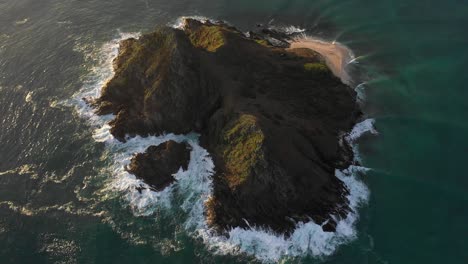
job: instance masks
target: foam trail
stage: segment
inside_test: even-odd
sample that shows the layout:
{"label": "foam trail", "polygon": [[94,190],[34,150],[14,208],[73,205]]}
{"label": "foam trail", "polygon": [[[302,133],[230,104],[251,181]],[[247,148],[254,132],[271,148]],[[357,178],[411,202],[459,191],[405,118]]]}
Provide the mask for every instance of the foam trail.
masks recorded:
{"label": "foam trail", "polygon": [[362,103],[364,102],[366,98],[365,93],[365,87],[367,83],[365,82],[362,83],[356,86],[354,90],[356,91],[357,95],[357,99],[358,103]]}
{"label": "foam trail", "polygon": [[351,132],[347,135],[346,134],[345,139],[351,146],[354,154],[354,158],[357,163],[361,163],[361,159],[356,142],[362,135],[367,134],[372,134],[377,136],[378,132],[375,128],[374,123],[375,125],[375,120],[373,119],[367,119],[355,125]]}
{"label": "foam trail", "polygon": [[348,62],[348,64],[358,63],[358,59],[360,59],[360,57],[357,57]]}
{"label": "foam trail", "polygon": [[348,64],[359,64],[360,62],[361,61],[370,57],[373,54],[366,54],[368,55],[364,55],[356,57],[349,61]]}
{"label": "foam trail", "polygon": [[367,119],[355,125],[351,132],[346,136],[346,140],[350,143],[353,143],[360,137],[365,133],[378,134],[378,131],[374,128],[375,120],[373,119]]}
{"label": "foam trail", "polygon": [[307,30],[305,29],[294,26],[269,26],[269,29],[284,33],[288,35],[292,35],[296,34],[303,33]]}
{"label": "foam trail", "polygon": [[[194,236],[200,238],[214,254],[249,254],[266,263],[279,261],[283,259],[308,255],[318,257],[332,255],[339,246],[356,238],[357,234],[354,226],[358,218],[358,209],[362,204],[367,202],[369,195],[369,190],[356,176],[357,172],[366,171],[365,168],[354,166],[342,171],[336,170],[336,176],[342,180],[350,191],[348,198],[350,202],[351,211],[346,218],[338,222],[336,232],[324,232],[320,226],[312,221],[297,224],[296,228],[290,237],[286,237],[268,230],[252,227],[247,229],[237,228],[230,230],[228,236],[220,236],[208,226],[205,217],[205,201],[212,196],[213,190],[211,177],[214,172],[214,164],[207,151],[198,144],[198,134],[178,135],[171,134],[158,136],[128,138],[125,143],[120,142],[111,135],[109,123],[113,116],[97,116],[94,112],[82,98],[97,98],[100,94],[102,88],[114,74],[112,62],[118,53],[119,41],[129,37],[139,37],[138,33],[126,34],[120,32],[119,37],[103,45],[98,54],[99,59],[90,76],[79,93],[69,102],[74,106],[81,117],[86,118],[95,129],[93,137],[96,142],[104,142],[111,157],[112,163],[109,169],[112,175],[101,192],[110,194],[115,193],[123,198],[136,216],[149,216],[154,214],[157,209],[165,209],[169,210],[175,206],[179,206],[187,214],[187,218],[183,220],[185,229]],[[190,161],[187,171],[180,170],[173,176],[178,180],[163,191],[159,192],[151,191],[145,183],[126,171],[125,167],[129,164],[134,153],[143,152],[151,145],[158,145],[169,140],[180,142],[187,142],[192,148]],[[358,124],[345,138],[349,143],[355,143],[358,137],[366,132],[377,133],[373,127],[373,120],[369,119]],[[180,18],[173,26],[177,28],[183,27],[184,18]],[[173,199],[176,194],[184,196],[181,201]],[[204,17],[190,17],[204,21],[209,21]],[[139,186],[147,189],[138,191]]]}

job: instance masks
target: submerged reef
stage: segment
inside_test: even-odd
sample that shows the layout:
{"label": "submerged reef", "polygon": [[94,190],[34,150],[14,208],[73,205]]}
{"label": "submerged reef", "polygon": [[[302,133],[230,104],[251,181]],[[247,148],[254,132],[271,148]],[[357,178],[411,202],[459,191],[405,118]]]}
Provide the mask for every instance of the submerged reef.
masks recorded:
{"label": "submerged reef", "polygon": [[[343,133],[351,130],[361,116],[361,112],[356,102],[356,93],[331,72],[321,55],[308,48],[289,49],[287,36],[268,30],[244,33],[225,23],[202,22],[187,18],[182,29],[162,27],[137,39],[122,40],[118,57],[114,61],[115,76],[103,88],[101,96],[92,103],[99,115],[114,114],[115,118],[110,123],[114,137],[124,142],[127,136],[143,136],[167,133],[183,134],[195,131],[201,134],[201,143],[210,152],[215,164],[216,172],[213,176],[213,195],[206,203],[206,218],[210,226],[222,233],[234,227],[260,227],[287,234],[293,230],[297,222],[313,221],[321,225],[324,231],[335,231],[337,221],[349,214],[348,191],[342,181],[335,176],[335,169],[345,169],[353,162],[353,152],[342,137]],[[162,190],[174,181],[172,176],[181,166],[186,168],[190,152],[184,144],[170,142],[157,147],[150,147],[145,154],[136,154],[128,170],[144,180],[156,190]]]}

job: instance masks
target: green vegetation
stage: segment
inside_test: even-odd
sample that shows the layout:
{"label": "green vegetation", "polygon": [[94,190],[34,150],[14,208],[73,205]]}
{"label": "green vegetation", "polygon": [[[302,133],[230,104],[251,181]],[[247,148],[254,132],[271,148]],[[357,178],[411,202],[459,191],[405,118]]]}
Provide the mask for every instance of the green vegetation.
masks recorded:
{"label": "green vegetation", "polygon": [[325,63],[321,63],[321,62],[319,63],[308,63],[304,64],[304,70],[308,72],[319,73],[323,74],[329,72],[329,69]]}
{"label": "green vegetation", "polygon": [[204,25],[198,29],[193,32],[190,32],[189,35],[190,40],[193,45],[198,48],[202,48],[210,52],[214,52],[221,47],[226,43],[225,33],[225,29],[219,26],[214,25],[210,26]]}
{"label": "green vegetation", "polygon": [[265,46],[269,46],[270,45],[268,41],[264,39],[257,39],[254,41],[261,45]]}
{"label": "green vegetation", "polygon": [[135,72],[143,72],[149,78],[153,78],[156,74],[163,75],[170,69],[167,66],[170,62],[173,52],[176,47],[175,36],[171,31],[161,28],[150,34],[144,35],[138,40],[131,39],[123,41],[120,47],[119,55],[116,61],[116,73],[103,90],[103,94],[107,94],[114,90],[119,90],[108,88],[113,86],[126,87],[130,90],[144,93],[143,95],[145,99],[150,98],[153,92],[153,86],[145,87],[144,91],[140,89],[134,89],[141,84],[138,82],[133,82],[131,77],[135,75]]}
{"label": "green vegetation", "polygon": [[124,41],[120,48],[120,53],[118,59],[121,63],[119,70],[122,71],[130,70],[135,67],[146,69],[146,74],[153,72],[162,61],[169,59],[168,57],[175,46],[174,35],[170,31],[163,29],[159,29],[152,33],[142,36],[140,40],[128,40]]}
{"label": "green vegetation", "polygon": [[244,182],[258,163],[264,159],[262,147],[265,137],[263,133],[258,126],[256,117],[252,115],[243,114],[227,126],[223,133],[223,137],[224,144],[223,155],[227,172],[227,178],[230,188],[235,188]]}

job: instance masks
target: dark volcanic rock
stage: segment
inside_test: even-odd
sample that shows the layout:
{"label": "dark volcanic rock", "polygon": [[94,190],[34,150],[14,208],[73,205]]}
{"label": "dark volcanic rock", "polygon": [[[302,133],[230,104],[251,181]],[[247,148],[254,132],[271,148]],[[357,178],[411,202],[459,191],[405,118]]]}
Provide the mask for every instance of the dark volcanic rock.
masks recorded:
{"label": "dark volcanic rock", "polygon": [[283,48],[287,48],[290,46],[288,40],[290,40],[290,38],[287,34],[277,31],[273,29],[263,28],[262,30],[255,32],[249,31],[248,34],[250,38],[267,44],[276,47]]}
{"label": "dark volcanic rock", "polygon": [[175,179],[172,175],[177,172],[181,167],[185,170],[187,170],[190,159],[190,147],[185,143],[178,143],[174,141],[169,141],[157,146],[151,146],[143,153],[136,154],[132,159],[130,164],[127,169],[131,173],[143,180],[155,190],[158,191],[162,190],[175,181]]}
{"label": "dark volcanic rock", "polygon": [[289,50],[274,46],[260,34],[247,37],[235,28],[222,24],[203,23],[188,19],[184,29],[161,28],[136,40],[132,39],[122,42],[119,55],[115,62],[115,76],[103,90],[102,96],[93,103],[101,114],[114,113],[116,117],[112,124],[112,134],[123,141],[125,134],[135,135],[158,134],[163,132],[184,133],[196,131],[202,134],[202,143],[210,152],[214,160],[217,172],[214,176],[214,195],[207,203],[207,216],[210,224],[221,231],[231,227],[252,225],[267,227],[279,232],[290,232],[297,221],[307,221],[311,218],[317,223],[326,223],[324,230],[333,231],[337,223],[329,216],[344,217],[349,211],[346,186],[334,175],[335,168],[343,168],[350,165],[353,156],[348,145],[343,146],[341,135],[351,129],[361,114],[354,91],[331,73],[325,65],[322,56],[312,50],[304,49]]}

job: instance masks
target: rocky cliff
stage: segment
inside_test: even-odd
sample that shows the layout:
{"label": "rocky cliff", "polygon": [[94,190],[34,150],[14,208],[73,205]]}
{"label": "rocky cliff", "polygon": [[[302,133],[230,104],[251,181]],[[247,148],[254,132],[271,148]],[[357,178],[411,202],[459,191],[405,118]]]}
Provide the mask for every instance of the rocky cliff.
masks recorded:
{"label": "rocky cliff", "polygon": [[297,222],[313,220],[323,225],[324,231],[335,231],[336,219],[344,217],[349,210],[346,187],[334,174],[335,169],[348,167],[352,159],[350,148],[341,139],[341,135],[351,129],[361,114],[354,91],[332,74],[319,54],[309,49],[285,49],[285,40],[273,31],[245,34],[224,23],[215,24],[188,19],[183,29],[160,28],[137,39],[128,39],[121,43],[119,57],[114,61],[115,75],[104,88],[100,98],[92,103],[100,114],[114,114],[115,118],[111,123],[113,136],[125,142],[125,136],[159,134],[164,132],[181,134],[196,131],[202,135],[202,143],[209,151],[215,161],[216,173],[213,177],[214,187],[213,197],[206,202],[208,223],[222,232],[233,227],[259,226],[286,233],[292,230]]}

